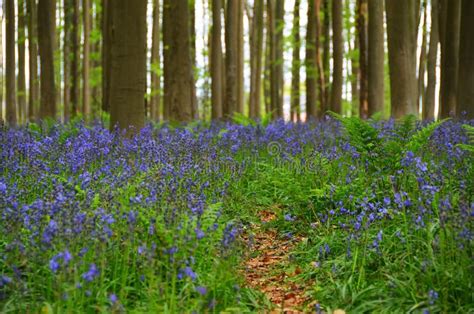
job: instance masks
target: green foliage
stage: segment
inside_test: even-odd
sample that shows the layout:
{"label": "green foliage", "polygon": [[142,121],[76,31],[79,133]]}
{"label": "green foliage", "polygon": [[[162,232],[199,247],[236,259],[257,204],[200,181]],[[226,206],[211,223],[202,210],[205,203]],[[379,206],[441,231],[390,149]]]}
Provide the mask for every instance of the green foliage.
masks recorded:
{"label": "green foliage", "polygon": [[458,144],[457,146],[464,150],[474,153],[474,126],[472,126],[465,124],[463,127],[468,135],[469,143],[465,144]]}

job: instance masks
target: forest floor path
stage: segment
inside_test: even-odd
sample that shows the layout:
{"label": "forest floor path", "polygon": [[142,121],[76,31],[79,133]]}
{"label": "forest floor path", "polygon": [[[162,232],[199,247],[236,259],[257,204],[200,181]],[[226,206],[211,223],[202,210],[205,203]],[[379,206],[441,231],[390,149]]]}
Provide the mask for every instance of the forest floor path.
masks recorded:
{"label": "forest floor path", "polygon": [[278,313],[286,313],[290,314],[311,312],[310,299],[306,292],[309,283],[301,283],[293,279],[302,271],[297,267],[292,267],[291,258],[291,251],[302,239],[301,237],[280,235],[274,228],[270,228],[266,225],[276,219],[275,213],[269,209],[259,212],[260,222],[252,225],[251,233],[247,235],[250,248],[244,262],[243,269],[243,275],[248,286],[263,293],[273,306],[267,313],[275,314]]}

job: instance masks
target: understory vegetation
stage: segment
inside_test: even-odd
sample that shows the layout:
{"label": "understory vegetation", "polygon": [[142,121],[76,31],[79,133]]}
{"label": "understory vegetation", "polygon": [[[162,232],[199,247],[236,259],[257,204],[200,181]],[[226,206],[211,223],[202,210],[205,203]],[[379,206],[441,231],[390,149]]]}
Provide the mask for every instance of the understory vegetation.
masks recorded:
{"label": "understory vegetation", "polygon": [[465,313],[474,311],[473,280],[474,194],[473,121],[420,122],[409,116],[399,121],[364,120],[333,115],[321,121],[306,123],[270,122],[266,120],[259,123],[238,116],[235,123],[198,123],[185,126],[149,125],[133,138],[125,138],[98,123],[89,127],[77,121],[65,125],[55,124],[42,128],[35,124],[0,130],[0,310],[6,312],[134,312],[138,313],[215,312],[256,312],[269,306],[261,293],[246,286],[239,271],[244,250],[249,250],[248,236],[260,210],[274,209],[277,219],[267,224],[279,231],[281,237],[302,237],[291,254],[291,266],[301,270],[291,280],[305,283],[307,296],[313,301],[315,312],[342,308],[349,312],[454,312]]}

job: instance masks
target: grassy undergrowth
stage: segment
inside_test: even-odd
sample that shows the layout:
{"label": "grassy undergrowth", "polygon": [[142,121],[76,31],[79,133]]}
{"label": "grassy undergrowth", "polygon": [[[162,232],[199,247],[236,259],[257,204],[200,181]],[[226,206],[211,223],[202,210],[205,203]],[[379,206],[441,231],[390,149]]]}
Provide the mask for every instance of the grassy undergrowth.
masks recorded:
{"label": "grassy undergrowth", "polygon": [[238,239],[260,209],[278,205],[280,218],[272,224],[285,235],[299,234],[305,238],[292,254],[293,264],[303,270],[294,280],[313,283],[307,291],[323,311],[341,308],[355,312],[400,312],[428,310],[432,312],[468,312],[473,310],[473,186],[474,168],[467,131],[456,121],[424,125],[408,117],[401,122],[387,121],[372,122],[337,117],[317,123],[297,124],[278,122],[203,125],[195,124],[186,127],[148,126],[134,139],[124,139],[98,125],[87,127],[77,122],[67,125],[52,124],[44,130],[36,126],[0,130],[0,309],[5,312],[107,312],[111,311],[176,313],[181,312],[256,312],[265,302],[261,294],[245,287],[237,270],[247,245]]}

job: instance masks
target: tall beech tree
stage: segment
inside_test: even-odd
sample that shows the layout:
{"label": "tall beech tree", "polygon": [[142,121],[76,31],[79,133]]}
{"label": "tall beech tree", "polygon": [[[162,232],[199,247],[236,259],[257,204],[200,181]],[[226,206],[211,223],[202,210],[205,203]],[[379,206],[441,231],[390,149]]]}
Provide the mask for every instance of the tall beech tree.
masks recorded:
{"label": "tall beech tree", "polygon": [[238,75],[237,71],[238,61],[238,12],[239,0],[227,0],[226,18],[225,25],[225,34],[226,56],[225,62],[226,62],[226,99],[223,112],[225,117],[229,118],[232,114],[238,110],[238,87],[237,83]]}
{"label": "tall beech tree", "polygon": [[39,105],[39,101],[40,83],[38,77],[38,49],[37,38],[38,34],[37,29],[37,7],[36,0],[27,0],[26,4],[27,14],[28,39],[29,65],[29,80],[28,103],[28,120],[33,122],[36,118]]}
{"label": "tall beech tree", "polygon": [[40,63],[40,92],[41,96],[40,107],[40,118],[56,118],[56,91],[55,82],[54,59],[55,31],[55,12],[56,4],[54,0],[39,0],[38,5],[38,40]]}
{"label": "tall beech tree", "polygon": [[16,87],[15,70],[16,66],[15,59],[15,4],[14,0],[7,0],[5,4],[6,35],[6,122],[10,125],[14,126],[17,122],[16,97]]}
{"label": "tall beech tree", "polygon": [[396,119],[408,114],[418,115],[417,100],[416,65],[416,34],[415,25],[416,21],[415,12],[416,0],[406,0],[405,5],[400,5],[400,2],[396,0],[386,0],[387,28],[390,82],[391,92],[391,115]]}
{"label": "tall beech tree", "polygon": [[194,80],[192,76],[193,73],[190,52],[190,38],[188,21],[189,17],[189,6],[187,0],[165,0],[163,8],[163,44],[164,66],[164,99],[165,119],[177,121],[191,121],[193,118],[193,110],[192,105],[194,97],[193,92],[193,86]]}
{"label": "tall beech tree", "polygon": [[293,40],[292,66],[291,73],[292,71],[291,91],[290,116],[291,120],[295,121],[299,121],[300,117],[300,51],[301,44],[300,39],[300,18],[299,14],[300,6],[300,0],[295,0],[293,16],[292,41]]}
{"label": "tall beech tree", "polygon": [[456,111],[456,94],[458,74],[458,64],[460,37],[459,38],[461,9],[461,0],[441,0],[441,11],[440,9],[442,23],[440,24],[441,30],[440,36],[441,50],[441,82],[440,91],[440,115],[442,119],[448,117]]}
{"label": "tall beech tree", "polygon": [[110,68],[110,81],[109,92],[110,124],[111,128],[117,126],[121,129],[124,129],[131,134],[140,130],[144,126],[145,110],[146,70],[146,12],[147,0],[113,0],[113,5],[108,7],[109,12],[112,16],[112,30],[111,43]]}
{"label": "tall beech tree", "polygon": [[435,119],[435,96],[436,84],[437,80],[436,73],[438,51],[439,37],[439,17],[438,10],[439,4],[438,0],[431,0],[431,23],[429,39],[429,49],[427,59],[427,86],[425,92],[425,100],[423,103],[422,113],[423,115],[423,119]]}
{"label": "tall beech tree", "polygon": [[359,45],[359,114],[360,117],[366,119],[369,117],[368,92],[368,42],[367,17],[368,11],[367,4],[367,0],[357,0],[357,29]]}
{"label": "tall beech tree", "polygon": [[222,118],[223,112],[223,87],[222,89],[223,71],[222,65],[223,61],[222,50],[221,36],[222,0],[212,0],[212,32],[211,55],[211,87],[212,111],[211,115],[213,119],[218,119]]}
{"label": "tall beech tree", "polygon": [[383,1],[375,0],[368,0],[368,71],[368,115],[371,116],[375,113],[383,111],[384,105],[384,58],[385,54],[384,47],[384,12]]}
{"label": "tall beech tree", "polygon": [[469,0],[462,0],[460,36],[459,59],[460,66],[458,74],[457,99],[457,105],[456,109],[458,118],[465,114],[465,118],[474,119],[474,40],[472,40],[472,33],[474,29],[474,2]]}
{"label": "tall beech tree", "polygon": [[160,0],[153,0],[153,15],[152,36],[152,40],[151,57],[150,61],[151,65],[151,86],[150,109],[150,117],[153,121],[157,121],[159,119],[161,104],[161,90],[160,83],[161,77],[159,72],[160,68],[160,42],[161,38],[160,33]]}
{"label": "tall beech tree", "polygon": [[342,13],[343,9],[342,4],[342,0],[334,0],[332,4],[332,19],[333,41],[333,78],[331,90],[331,110],[337,113],[341,113],[342,109],[342,96],[343,74],[343,50],[342,21]]}
{"label": "tall beech tree", "polygon": [[83,79],[82,94],[82,111],[83,115],[86,120],[90,117],[91,113],[91,104],[90,73],[90,53],[91,49],[90,40],[90,35],[92,23],[91,22],[91,9],[90,11],[91,0],[82,0],[83,8],[83,42],[82,75]]}
{"label": "tall beech tree", "polygon": [[26,121],[27,116],[26,93],[26,84],[25,61],[25,48],[26,34],[25,30],[26,28],[25,5],[25,0],[17,0],[17,4],[18,26],[17,30],[18,64],[17,91],[18,109],[18,114],[19,122],[22,123]]}
{"label": "tall beech tree", "polygon": [[260,115],[260,109],[262,69],[263,36],[264,8],[264,0],[255,0],[253,8],[253,11],[250,40],[250,66],[251,70],[250,85],[249,110],[249,116],[252,118],[258,118]]}
{"label": "tall beech tree", "polygon": [[308,19],[306,34],[306,53],[305,57],[306,79],[306,119],[316,118],[317,110],[317,90],[316,86],[317,82],[316,53],[316,14],[315,1],[309,1],[308,6],[307,21]]}

